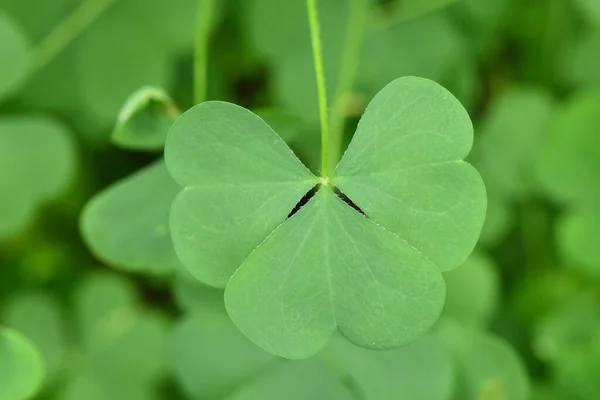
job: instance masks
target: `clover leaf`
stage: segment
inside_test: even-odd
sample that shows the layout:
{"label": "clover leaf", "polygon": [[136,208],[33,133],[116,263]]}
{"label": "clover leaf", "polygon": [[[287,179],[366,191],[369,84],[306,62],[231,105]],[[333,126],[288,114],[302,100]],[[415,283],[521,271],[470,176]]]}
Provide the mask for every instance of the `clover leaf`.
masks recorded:
{"label": "clover leaf", "polygon": [[351,144],[337,167],[333,183],[371,218],[407,241],[444,271],[457,267],[467,258],[477,241],[485,214],[485,189],[480,176],[472,166],[462,160],[470,151],[473,140],[472,124],[462,105],[446,90],[429,80],[410,77],[397,79],[379,92],[371,102],[362,118]]}
{"label": "clover leaf", "polygon": [[164,161],[157,161],[152,164],[117,182],[95,196],[87,203],[82,213],[80,222],[82,235],[86,243],[94,255],[108,264],[122,270],[162,275],[167,274],[178,268],[180,264],[174,252],[169,232],[168,219],[171,202],[181,188],[175,184],[166,170]]}
{"label": "clover leaf", "polygon": [[30,341],[17,331],[0,326],[0,400],[18,400],[29,398],[35,394],[41,386],[44,374],[43,361],[35,346]]}
{"label": "clover leaf", "polygon": [[[474,248],[485,214],[485,188],[476,170],[462,160],[471,148],[473,136],[471,121],[459,102],[442,87],[423,78],[405,77],[388,84],[370,103],[351,143],[331,180],[317,177],[307,170],[278,136],[259,117],[236,105],[211,101],[192,108],[175,123],[166,141],[165,160],[172,177],[185,188],[177,196],[171,209],[171,230],[176,252],[189,271],[202,282],[225,289],[226,307],[235,324],[258,345],[285,358],[306,358],[318,352],[337,329],[358,346],[377,349],[398,347],[420,337],[437,320],[444,302],[445,288],[441,272],[459,266]],[[292,214],[297,203],[317,184],[317,194]],[[362,215],[343,201],[335,191],[340,190],[367,215]]]}
{"label": "clover leaf", "polygon": [[165,158],[169,171],[175,180],[185,188],[173,201],[171,219],[171,231],[177,255],[197,279],[216,287],[224,287],[235,270],[244,260],[287,216],[308,190],[318,183],[318,179],[302,165],[283,141],[259,118],[251,112],[233,104],[221,102],[207,102],[193,108],[182,116],[172,128],[165,150]]}

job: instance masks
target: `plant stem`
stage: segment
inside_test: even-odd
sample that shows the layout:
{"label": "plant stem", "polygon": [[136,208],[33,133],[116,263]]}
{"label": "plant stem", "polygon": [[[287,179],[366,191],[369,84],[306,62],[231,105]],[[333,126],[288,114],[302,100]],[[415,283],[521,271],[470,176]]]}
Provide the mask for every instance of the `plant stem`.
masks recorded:
{"label": "plant stem", "polygon": [[346,33],[340,73],[336,92],[334,105],[332,114],[329,165],[334,169],[340,158],[343,135],[345,128],[346,118],[344,114],[346,102],[345,97],[352,89],[357,73],[368,5],[367,0],[352,0],[351,2]]}
{"label": "plant stem", "polygon": [[213,0],[198,0],[198,7],[194,63],[194,100],[196,104],[200,104],[206,100],[207,84],[207,65],[209,41],[213,4]]}
{"label": "plant stem", "polygon": [[30,74],[39,71],[52,61],[58,55],[90,25],[108,9],[117,0],[88,0],[83,2],[37,45],[32,51],[30,69]]}
{"label": "plant stem", "polygon": [[307,6],[313,55],[318,94],[319,108],[321,128],[321,177],[325,184],[327,183],[329,171],[328,164],[329,157],[328,153],[329,147],[329,132],[327,106],[327,95],[326,90],[324,69],[323,64],[321,39],[317,5],[317,0],[307,0]]}

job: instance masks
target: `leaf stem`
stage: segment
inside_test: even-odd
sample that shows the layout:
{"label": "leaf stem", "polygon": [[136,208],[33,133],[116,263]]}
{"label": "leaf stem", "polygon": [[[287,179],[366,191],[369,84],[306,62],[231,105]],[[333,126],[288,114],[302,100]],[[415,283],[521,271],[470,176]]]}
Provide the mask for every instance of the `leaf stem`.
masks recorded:
{"label": "leaf stem", "polygon": [[352,0],[351,2],[346,33],[340,73],[336,91],[334,105],[331,118],[331,135],[329,161],[329,165],[334,169],[340,159],[343,135],[345,128],[346,118],[345,114],[346,96],[352,89],[357,74],[361,47],[364,32],[364,28],[368,6],[367,0]]}
{"label": "leaf stem", "polygon": [[329,169],[328,166],[329,157],[328,153],[329,147],[329,131],[327,105],[327,96],[323,63],[322,50],[317,4],[317,0],[307,0],[307,7],[314,63],[318,93],[319,109],[321,128],[321,173],[322,181],[326,184],[328,180]]}
{"label": "leaf stem", "polygon": [[211,20],[213,12],[213,0],[199,0],[198,3],[196,35],[194,62],[194,100],[196,104],[200,104],[206,100],[207,84],[207,67],[209,40],[211,25]]}
{"label": "leaf stem", "polygon": [[42,69],[47,65],[71,43],[89,26],[107,10],[117,0],[88,0],[83,2],[69,15],[52,31],[44,38],[40,41],[32,51],[30,69],[30,74],[34,73]]}

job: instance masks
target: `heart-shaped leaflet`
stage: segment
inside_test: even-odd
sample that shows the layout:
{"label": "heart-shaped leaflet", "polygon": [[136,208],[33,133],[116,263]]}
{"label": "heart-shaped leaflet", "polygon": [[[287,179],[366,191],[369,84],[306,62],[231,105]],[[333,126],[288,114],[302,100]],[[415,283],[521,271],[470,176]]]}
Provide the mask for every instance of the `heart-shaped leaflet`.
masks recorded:
{"label": "heart-shaped leaflet", "polygon": [[[176,251],[186,267],[199,279],[215,286],[227,286],[225,296],[228,311],[237,326],[257,344],[275,354],[290,358],[305,358],[319,351],[337,328],[358,346],[377,349],[398,347],[420,337],[437,319],[443,306],[445,291],[441,270],[449,270],[464,261],[475,245],[485,214],[485,189],[480,177],[470,165],[462,161],[471,148],[473,132],[467,113],[450,93],[431,81],[412,77],[398,79],[384,88],[371,102],[330,184],[321,185],[316,195],[293,216],[286,218],[294,206],[320,180],[310,173],[266,124],[247,110],[228,103],[210,102],[194,107],[176,122],[167,140],[166,161],[172,176],[186,188],[178,195],[172,207],[171,228]],[[350,207],[334,193],[334,185],[366,212],[366,217]]]}

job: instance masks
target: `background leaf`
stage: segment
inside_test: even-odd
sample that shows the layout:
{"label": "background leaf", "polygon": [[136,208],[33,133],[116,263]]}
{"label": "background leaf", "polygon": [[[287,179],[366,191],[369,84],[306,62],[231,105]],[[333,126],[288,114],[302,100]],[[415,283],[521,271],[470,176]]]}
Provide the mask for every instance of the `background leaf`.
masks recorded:
{"label": "background leaf", "polygon": [[427,335],[411,344],[400,349],[374,352],[357,347],[342,339],[332,341],[332,347],[326,351],[325,356],[329,355],[338,366],[339,370],[347,376],[344,380],[349,381],[357,388],[356,397],[375,400],[386,400],[396,399],[404,393],[410,395],[412,400],[447,400],[451,398],[455,388],[455,377],[456,373],[450,352],[432,335]]}
{"label": "background leaf", "polygon": [[2,327],[0,330],[0,359],[2,363],[0,367],[0,399],[5,400],[19,400],[24,398],[28,398],[34,395],[41,385],[44,374],[43,361],[34,345],[27,339],[16,331]]}
{"label": "background leaf", "polygon": [[465,326],[479,327],[484,328],[496,312],[500,301],[500,280],[495,267],[489,258],[483,254],[475,252],[457,269],[444,273],[444,278],[447,288],[447,292],[443,315],[452,318]]}
{"label": "background leaf", "polygon": [[67,349],[66,320],[65,322],[63,311],[55,298],[41,293],[26,293],[12,299],[7,305],[3,313],[3,321],[9,327],[18,331],[36,346],[43,360],[45,368],[45,385],[51,383],[61,371],[66,357]]}
{"label": "background leaf", "polygon": [[0,237],[10,236],[20,231],[31,219],[37,207],[61,195],[68,187],[74,175],[76,165],[75,146],[69,132],[65,126],[52,118],[40,115],[0,117],[0,191],[3,195],[0,199]]}
{"label": "background leaf", "polygon": [[320,360],[307,360],[293,363],[288,363],[277,369],[274,374],[267,375],[246,385],[234,394],[226,397],[226,400],[261,400],[267,398],[283,398],[293,400],[316,399],[321,400],[350,400],[355,399],[350,391],[340,383]]}
{"label": "background leaf", "polygon": [[536,171],[542,191],[556,201],[567,204],[588,199],[600,198],[600,186],[596,185],[600,178],[600,154],[597,150],[600,145],[600,137],[597,133],[597,128],[600,123],[600,96],[592,94],[585,94],[573,98],[557,111],[556,116],[552,123],[553,128],[538,155],[536,166]]}
{"label": "background leaf", "polygon": [[174,251],[169,230],[169,215],[172,202],[181,187],[174,182],[167,171],[164,162],[159,161],[114,184],[89,201],[81,217],[81,231],[88,245],[95,255],[109,264],[123,270],[143,272],[153,274],[168,274],[179,268],[180,264]]}
{"label": "background leaf", "polygon": [[[281,365],[281,360],[259,348],[237,329],[227,314],[222,303],[222,293],[212,289],[206,289],[215,291],[221,302],[211,307],[197,307],[176,324],[171,335],[171,361],[176,379],[190,396],[194,399],[215,398],[221,398],[255,377],[259,374],[277,370]],[[205,293],[205,297],[212,296]]]}

